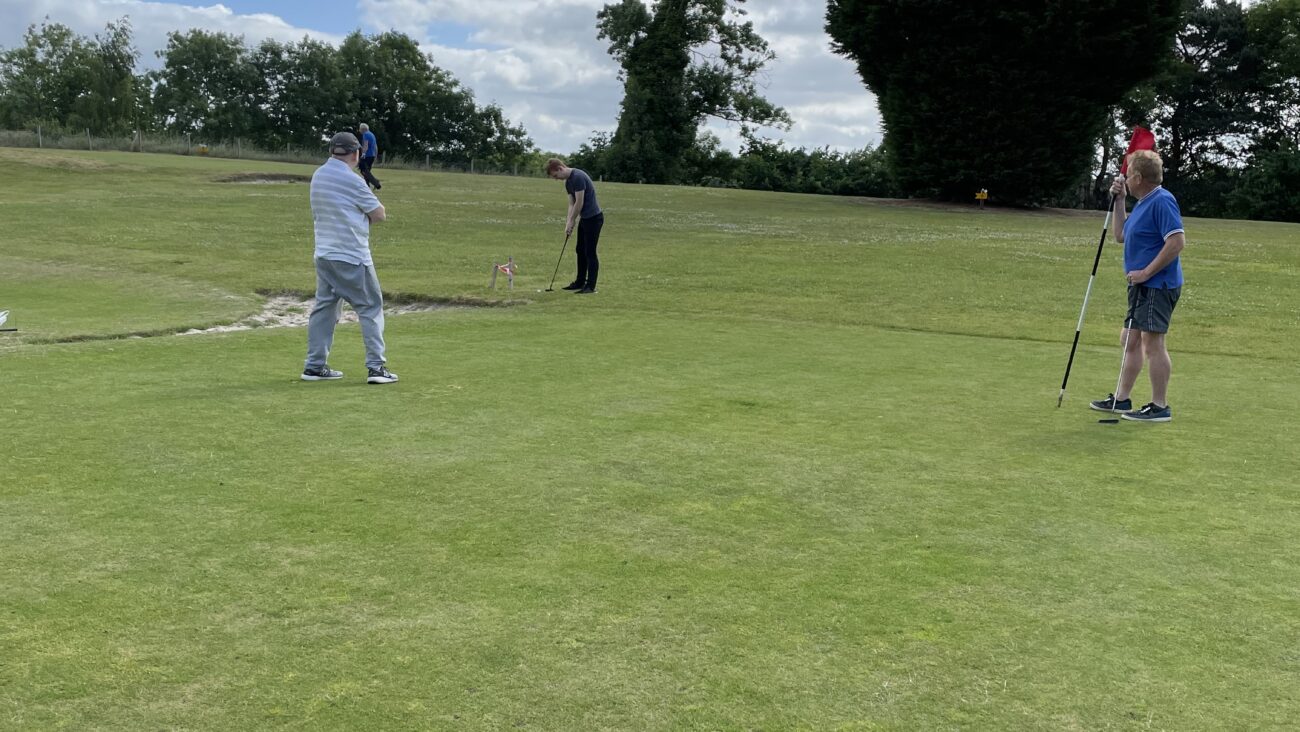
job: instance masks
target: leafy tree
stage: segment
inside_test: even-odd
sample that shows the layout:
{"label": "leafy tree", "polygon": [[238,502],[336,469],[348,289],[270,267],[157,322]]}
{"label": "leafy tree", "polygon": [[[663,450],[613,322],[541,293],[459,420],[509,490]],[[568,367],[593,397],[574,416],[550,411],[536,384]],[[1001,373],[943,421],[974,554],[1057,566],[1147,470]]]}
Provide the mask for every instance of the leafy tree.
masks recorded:
{"label": "leafy tree", "polygon": [[165,62],[157,78],[154,97],[154,107],[164,128],[178,134],[193,134],[211,141],[222,141],[251,136],[267,125],[258,116],[264,111],[255,102],[266,98],[267,80],[261,75],[241,37],[222,33],[193,29],[184,34],[173,32],[169,34],[166,48],[157,53]]}
{"label": "leafy tree", "polygon": [[759,94],[756,82],[757,73],[775,56],[749,22],[741,22],[743,0],[659,0],[649,6],[640,0],[624,0],[606,6],[597,14],[599,37],[610,41],[609,52],[620,64],[625,90],[618,126],[609,148],[609,172],[614,179],[658,183],[676,182],[681,174],[681,159],[694,143],[699,125],[708,116],[748,125],[789,125],[788,115]]}
{"label": "leafy tree", "polygon": [[[1234,190],[1245,183],[1243,172],[1256,161],[1281,155],[1286,142],[1300,142],[1296,132],[1300,97],[1300,82],[1296,81],[1300,55],[1300,0],[1265,0],[1246,9],[1239,3],[1220,0],[1188,0],[1185,20],[1172,50],[1154,76],[1128,96],[1121,106],[1123,116],[1150,126],[1156,131],[1166,170],[1166,185],[1177,195],[1184,210],[1203,216],[1234,215],[1243,208]],[[1257,174],[1251,176],[1251,189],[1268,188]],[[1267,169],[1278,173],[1286,169],[1269,163]]]}
{"label": "leafy tree", "polygon": [[96,134],[122,133],[132,129],[137,107],[136,78],[133,71],[137,54],[132,44],[130,24],[123,19],[107,25],[106,33],[92,40],[75,34],[65,25],[47,22],[27,29],[23,46],[0,52],[0,123],[9,128],[29,127],[38,124],[60,126],[78,130],[87,129]]}
{"label": "leafy tree", "polygon": [[1249,36],[1245,11],[1239,3],[1222,0],[1192,2],[1186,16],[1186,23],[1178,33],[1172,54],[1167,57],[1159,73],[1147,84],[1156,104],[1149,114],[1150,122],[1162,132],[1160,149],[1167,175],[1175,184],[1195,178],[1217,167],[1238,163],[1246,154],[1246,140],[1265,121],[1260,102],[1267,94],[1266,64],[1259,48]]}
{"label": "leafy tree", "polygon": [[419,50],[418,43],[401,33],[391,32],[368,38],[357,32],[347,37],[339,49],[340,67],[351,92],[351,105],[337,121],[338,127],[351,127],[358,122],[367,122],[380,141],[380,147],[399,155],[430,156],[438,162],[460,164],[481,157],[499,164],[507,164],[521,158],[532,146],[523,129],[509,124],[497,106],[478,109],[469,90],[463,88],[451,74],[435,65],[432,58]]}
{"label": "leafy tree", "polygon": [[885,145],[893,172],[904,193],[966,200],[983,187],[999,200],[1030,203],[1049,199],[1074,184],[1093,159],[1093,142],[1102,132],[1110,110],[1132,88],[1153,73],[1168,50],[1178,26],[1181,0],[1070,2],[1066,0],[1013,0],[1001,3],[972,3],[961,0],[828,0],[827,26],[835,51],[854,60],[867,87],[877,96],[885,127]]}
{"label": "leafy tree", "polygon": [[1254,219],[1300,222],[1300,146],[1288,140],[1274,143],[1265,143],[1255,149],[1251,157],[1251,164],[1240,173],[1239,181],[1228,196],[1227,214],[1240,217]]}
{"label": "leafy tree", "polygon": [[252,54],[251,62],[266,82],[261,90],[263,97],[255,102],[262,111],[259,120],[263,126],[258,135],[260,143],[274,147],[293,145],[305,148],[321,147],[328,132],[355,126],[355,120],[348,119],[353,97],[353,89],[343,70],[337,49],[321,42],[306,38],[296,43],[282,43],[269,39],[262,42]]}
{"label": "leafy tree", "polygon": [[129,21],[124,18],[107,26],[105,34],[95,38],[88,60],[86,93],[80,97],[73,111],[73,125],[86,127],[102,134],[119,134],[134,131],[139,114],[136,86],[138,81],[134,71],[139,54],[133,46]]}
{"label": "leafy tree", "polygon": [[595,131],[588,141],[581,144],[578,150],[565,158],[569,165],[585,171],[594,178],[603,177],[614,178],[609,173],[608,155],[612,137],[611,133]]}
{"label": "leafy tree", "polygon": [[1264,119],[1259,136],[1300,146],[1300,0],[1263,0],[1251,6],[1247,12],[1248,32],[1263,56],[1261,72],[1268,91],[1262,102]]}

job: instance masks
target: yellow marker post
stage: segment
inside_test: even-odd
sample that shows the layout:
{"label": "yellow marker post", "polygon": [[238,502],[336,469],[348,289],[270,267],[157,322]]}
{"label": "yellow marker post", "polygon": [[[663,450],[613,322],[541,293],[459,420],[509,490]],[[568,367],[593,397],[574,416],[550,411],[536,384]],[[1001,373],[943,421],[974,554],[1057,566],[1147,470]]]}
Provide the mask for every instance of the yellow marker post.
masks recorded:
{"label": "yellow marker post", "polygon": [[988,198],[988,193],[987,189],[982,189],[975,194],[976,201],[977,199],[980,203],[981,210],[984,208],[984,203]]}

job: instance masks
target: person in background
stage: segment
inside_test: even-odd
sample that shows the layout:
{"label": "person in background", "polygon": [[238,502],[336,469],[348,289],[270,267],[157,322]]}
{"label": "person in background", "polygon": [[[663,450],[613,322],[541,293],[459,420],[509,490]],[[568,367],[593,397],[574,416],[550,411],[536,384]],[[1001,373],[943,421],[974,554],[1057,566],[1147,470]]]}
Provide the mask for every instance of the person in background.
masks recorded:
{"label": "person in background", "polygon": [[372,168],[378,153],[376,136],[370,130],[368,124],[362,122],[358,128],[360,135],[361,148],[360,153],[359,170],[366,183],[375,190],[379,190],[383,187],[380,182],[372,173]]}

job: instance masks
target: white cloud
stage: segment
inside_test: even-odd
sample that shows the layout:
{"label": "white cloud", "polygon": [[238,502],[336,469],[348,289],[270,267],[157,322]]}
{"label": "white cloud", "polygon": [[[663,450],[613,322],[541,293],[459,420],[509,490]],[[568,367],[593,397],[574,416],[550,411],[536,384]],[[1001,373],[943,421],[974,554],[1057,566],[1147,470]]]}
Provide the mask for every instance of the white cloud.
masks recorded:
{"label": "white cloud", "polygon": [[141,63],[147,66],[156,66],[154,52],[165,47],[167,33],[195,28],[242,35],[252,43],[270,37],[283,41],[296,41],[308,36],[331,43],[338,43],[342,37],[292,25],[271,14],[238,14],[223,5],[191,6],[135,0],[0,0],[0,15],[8,21],[0,28],[0,47],[19,46],[28,26],[41,23],[48,17],[51,22],[62,23],[81,35],[92,36],[102,32],[106,24],[126,16],[131,22],[135,44],[141,52]]}
{"label": "white cloud", "polygon": [[[608,0],[355,0],[367,33],[397,29],[417,39],[434,60],[474,92],[479,103],[498,103],[512,122],[523,125],[540,148],[559,152],[573,151],[594,132],[615,129],[622,94],[619,69],[596,34],[596,13]],[[879,116],[873,99],[861,83],[851,61],[832,54],[824,29],[824,0],[750,0],[745,5],[749,18],[779,57],[767,68],[761,89],[770,100],[788,110],[796,122],[789,132],[766,130],[767,136],[784,138],[791,147],[828,147],[844,150],[880,142]],[[165,46],[167,32],[197,28],[243,35],[251,44],[268,37],[290,42],[308,36],[336,44],[342,37],[295,26],[272,14],[239,14],[222,5],[198,6],[136,0],[0,0],[0,10],[8,22],[0,29],[0,47],[17,46],[27,26],[48,17],[86,36],[101,32],[107,22],[129,15],[143,64],[156,65],[153,52]],[[738,129],[715,121],[709,125],[729,147],[738,148]],[[455,28],[459,37],[448,38],[445,28]]]}

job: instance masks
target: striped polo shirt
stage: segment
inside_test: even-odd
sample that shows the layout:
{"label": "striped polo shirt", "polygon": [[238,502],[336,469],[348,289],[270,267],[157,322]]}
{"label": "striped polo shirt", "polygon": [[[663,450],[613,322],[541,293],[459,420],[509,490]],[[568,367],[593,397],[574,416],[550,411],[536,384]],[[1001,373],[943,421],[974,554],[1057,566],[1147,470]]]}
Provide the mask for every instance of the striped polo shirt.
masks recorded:
{"label": "striped polo shirt", "polygon": [[360,176],[353,172],[347,164],[332,157],[315,171],[310,184],[310,201],[314,220],[315,240],[315,257],[361,265],[373,266],[369,245],[369,220],[366,214],[377,209],[381,204]]}

